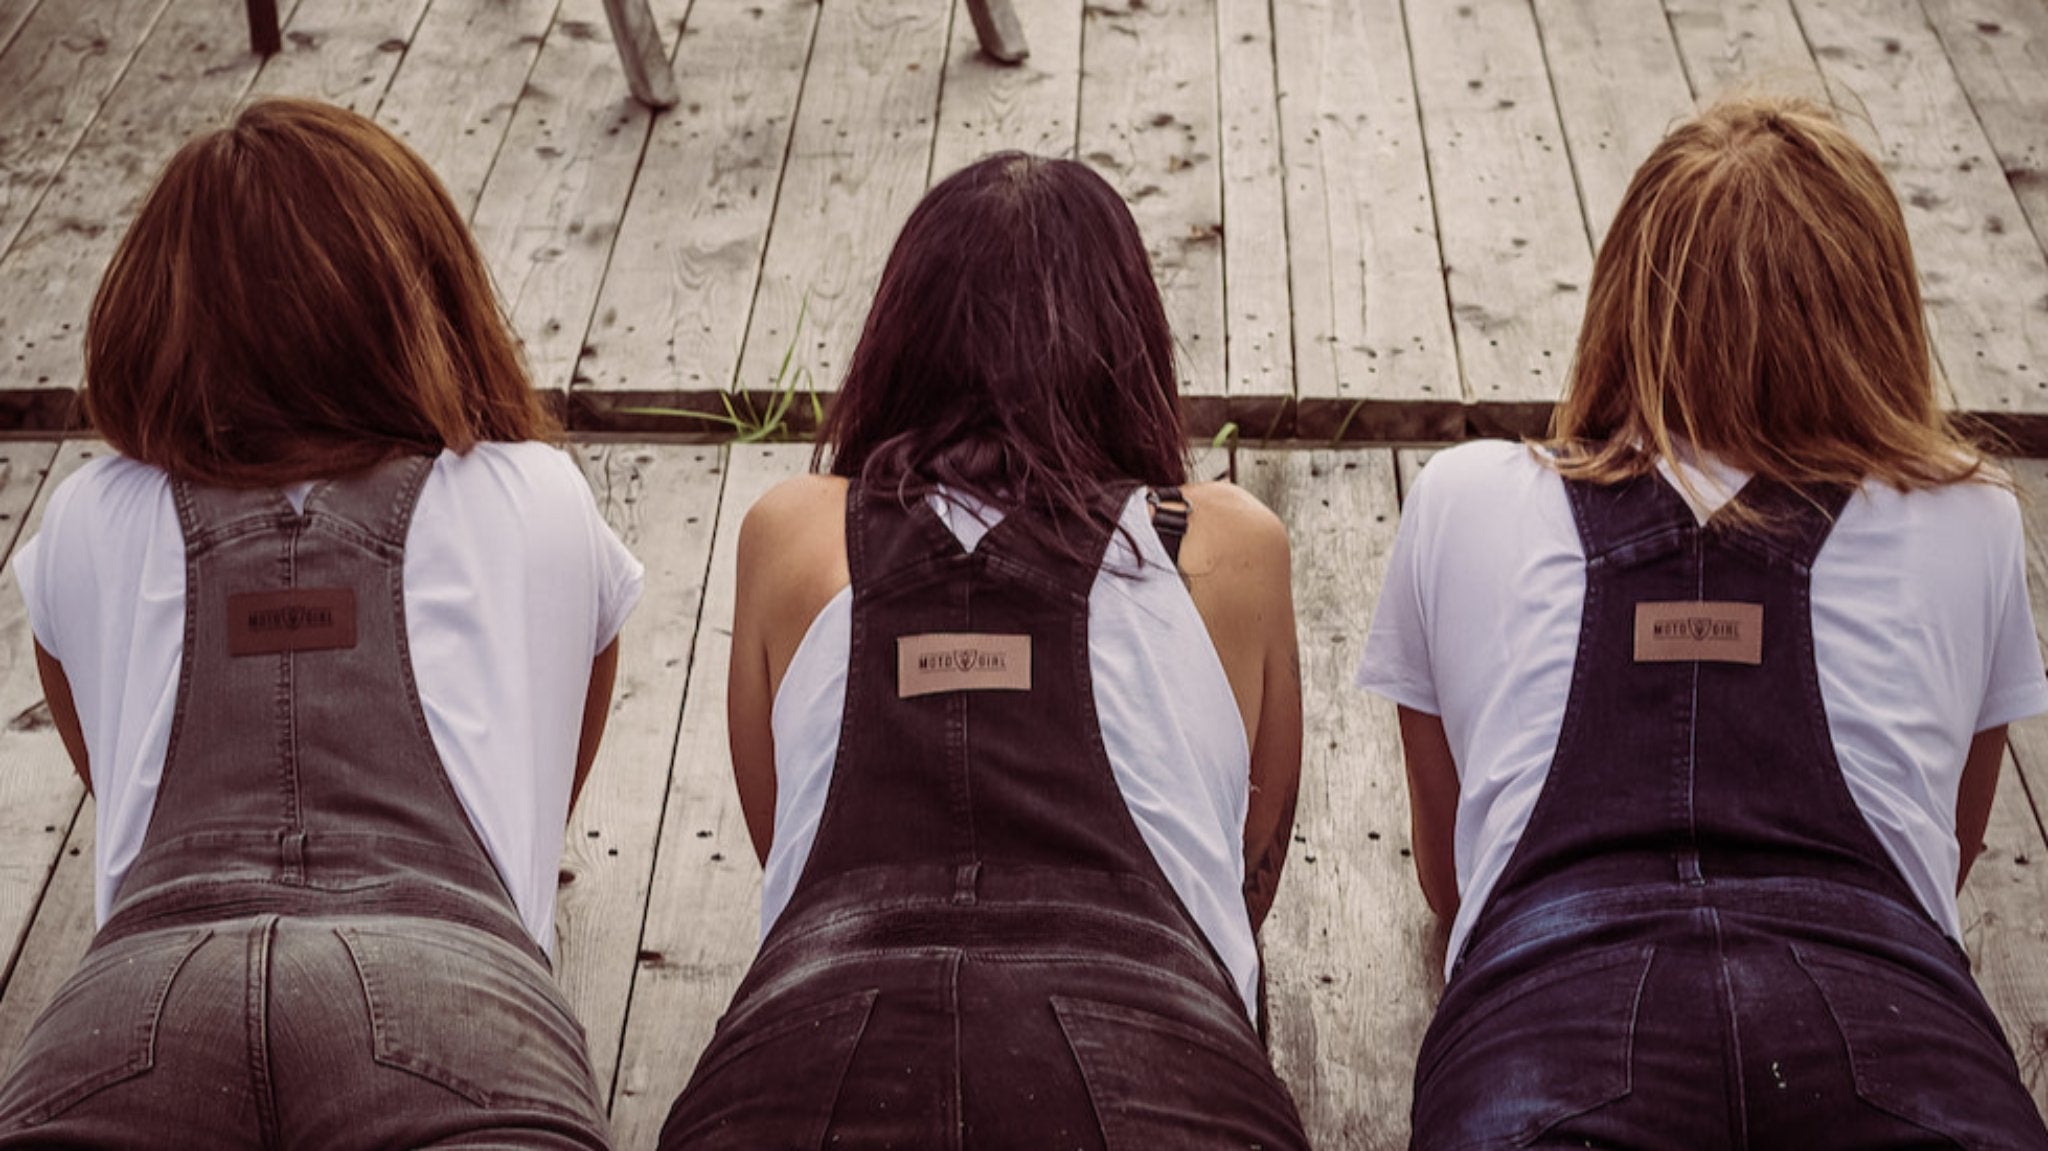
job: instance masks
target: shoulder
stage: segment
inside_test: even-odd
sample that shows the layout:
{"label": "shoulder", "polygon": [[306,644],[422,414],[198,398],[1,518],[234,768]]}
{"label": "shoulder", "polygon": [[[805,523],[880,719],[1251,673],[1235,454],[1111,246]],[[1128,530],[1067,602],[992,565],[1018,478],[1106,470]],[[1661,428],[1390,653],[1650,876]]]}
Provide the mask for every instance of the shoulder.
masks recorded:
{"label": "shoulder", "polygon": [[737,557],[743,594],[758,593],[756,600],[775,610],[818,607],[848,582],[844,527],[848,482],[842,477],[806,474],[782,481],[756,500],[742,520]]}
{"label": "shoulder", "polygon": [[1903,541],[1959,547],[1966,552],[2021,547],[2024,533],[2022,508],[2014,491],[1998,483],[1965,481],[1932,488],[1903,491],[1878,483],[1866,483],[1845,506],[1836,529],[1894,537]]}
{"label": "shoulder", "polygon": [[1421,498],[1438,504],[1496,500],[1516,489],[1555,480],[1561,488],[1561,481],[1536,446],[1501,440],[1474,440],[1431,453],[1412,483],[1406,503]]}
{"label": "shoulder", "polygon": [[543,492],[588,492],[588,485],[568,449],[543,441],[480,442],[463,454],[444,449],[434,462],[432,479],[466,491],[497,492],[511,499]]}
{"label": "shoulder", "polygon": [[1225,480],[1187,484],[1182,490],[1189,506],[1189,529],[1191,538],[1197,531],[1212,540],[1217,548],[1245,552],[1252,556],[1286,560],[1289,543],[1286,528],[1277,515],[1249,491]]}
{"label": "shoulder", "polygon": [[175,524],[176,515],[169,476],[159,468],[111,453],[89,460],[60,483],[46,506],[39,535],[48,538],[78,537],[109,541],[138,540],[143,529],[161,519]]}
{"label": "shoulder", "polygon": [[806,473],[784,480],[759,497],[749,509],[743,521],[743,532],[752,534],[759,540],[793,534],[806,535],[829,520],[843,521],[848,482],[844,477]]}
{"label": "shoulder", "polygon": [[1291,563],[1288,533],[1281,519],[1250,492],[1226,481],[1185,485],[1182,490],[1189,506],[1189,526],[1180,561],[1190,592],[1214,624],[1219,612],[1263,620],[1291,601]]}

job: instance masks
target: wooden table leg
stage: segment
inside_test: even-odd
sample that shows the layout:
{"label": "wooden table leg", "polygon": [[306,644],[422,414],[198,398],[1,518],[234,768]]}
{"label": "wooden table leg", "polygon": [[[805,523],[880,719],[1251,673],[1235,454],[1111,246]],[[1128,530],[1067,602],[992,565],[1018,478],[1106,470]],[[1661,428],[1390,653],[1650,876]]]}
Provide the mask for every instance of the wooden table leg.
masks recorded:
{"label": "wooden table leg", "polygon": [[662,47],[658,30],[647,0],[603,0],[606,13],[632,93],[643,104],[656,109],[672,107],[678,100],[672,67]]}
{"label": "wooden table leg", "polygon": [[1015,14],[1010,0],[966,0],[982,51],[993,59],[1006,64],[1016,64],[1028,56],[1028,47],[1021,24]]}
{"label": "wooden table leg", "polygon": [[257,55],[268,56],[277,53],[282,48],[276,0],[245,0],[250,31],[252,49]]}

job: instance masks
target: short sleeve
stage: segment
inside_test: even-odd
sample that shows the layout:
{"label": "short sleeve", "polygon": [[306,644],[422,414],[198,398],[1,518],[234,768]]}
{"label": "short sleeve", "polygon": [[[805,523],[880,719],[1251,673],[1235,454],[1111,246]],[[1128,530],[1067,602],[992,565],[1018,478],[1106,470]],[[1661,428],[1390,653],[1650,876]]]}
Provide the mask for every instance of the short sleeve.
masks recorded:
{"label": "short sleeve", "polygon": [[37,643],[61,663],[60,644],[55,635],[53,613],[43,593],[49,584],[42,569],[45,550],[42,535],[38,534],[21,545],[14,553],[12,568],[15,579],[26,608],[31,631]]}
{"label": "short sleeve", "polygon": [[617,639],[626,621],[640,600],[644,587],[644,566],[630,552],[607,525],[601,525],[600,544],[600,570],[606,573],[605,588],[599,607],[599,622],[596,651],[601,652]]}
{"label": "short sleeve", "polygon": [[31,630],[36,642],[61,664],[66,659],[59,626],[60,611],[56,599],[64,582],[54,574],[62,551],[62,537],[76,484],[67,482],[56,489],[45,508],[39,532],[18,546],[12,556],[11,567],[26,608]]}
{"label": "short sleeve", "polygon": [[1978,714],[1974,730],[1982,731],[2048,712],[2048,681],[2028,595],[2023,541],[2017,512],[2014,508],[2007,528],[2010,545],[2001,561],[2005,568],[1999,605],[1993,612],[1989,672],[1984,698]]}
{"label": "short sleeve", "polygon": [[578,482],[584,489],[583,505],[590,521],[598,588],[597,625],[593,656],[601,652],[616,640],[644,591],[644,566],[630,551],[602,516],[595,503],[595,497],[578,472]]}
{"label": "short sleeve", "polygon": [[1355,678],[1356,685],[1411,709],[1431,714],[1441,714],[1430,655],[1424,597],[1428,526],[1432,505],[1428,494],[1430,473],[1426,468],[1411,489],[1403,510],[1366,644]]}

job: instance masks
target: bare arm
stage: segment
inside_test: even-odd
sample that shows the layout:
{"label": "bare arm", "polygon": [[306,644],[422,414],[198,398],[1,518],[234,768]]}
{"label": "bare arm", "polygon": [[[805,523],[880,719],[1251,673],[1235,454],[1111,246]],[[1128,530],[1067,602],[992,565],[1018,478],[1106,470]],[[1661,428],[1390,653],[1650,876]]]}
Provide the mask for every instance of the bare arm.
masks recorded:
{"label": "bare arm", "polygon": [[1455,864],[1455,824],[1460,783],[1441,717],[1403,707],[1397,709],[1407,775],[1411,810],[1411,846],[1418,877],[1426,902],[1437,915],[1446,920],[1456,916],[1460,903]]}
{"label": "bare arm", "polygon": [[619,638],[615,639],[594,657],[582,717],[569,806],[572,812],[594,763],[609,716],[619,657]]}
{"label": "bare arm", "polygon": [[737,560],[737,597],[728,670],[727,709],[729,751],[741,810],[758,860],[765,864],[771,846],[777,789],[771,720],[773,692],[770,686],[759,585],[761,564],[758,543],[751,537],[755,521],[750,517],[743,526]]}
{"label": "bare arm", "polygon": [[1256,498],[1231,484],[1192,484],[1184,489],[1190,506],[1189,528],[1180,561],[1191,595],[1215,646],[1240,710],[1250,752],[1248,805],[1244,833],[1244,893],[1248,915],[1255,932],[1262,924],[1275,898],[1291,838],[1300,782],[1302,711],[1299,658],[1291,593],[1291,563],[1285,527]]}
{"label": "bare arm", "polygon": [[1961,890],[1975,861],[1985,848],[1983,840],[1988,824],[2006,744],[2007,728],[2002,725],[1976,733],[1967,753],[1958,794],[1956,828],[1961,853],[1957,889]]}
{"label": "bare arm", "polygon": [[844,536],[846,482],[833,477],[805,475],[780,483],[751,508],[742,524],[736,556],[736,596],[727,689],[729,747],[740,805],[757,856],[764,864],[772,845],[777,792],[772,716],[774,700],[784,674],[816,616],[849,581]]}
{"label": "bare arm", "polygon": [[70,685],[61,665],[39,642],[34,642],[34,650],[38,672],[48,706],[64,747],[76,772],[89,794],[92,790],[88,753]]}

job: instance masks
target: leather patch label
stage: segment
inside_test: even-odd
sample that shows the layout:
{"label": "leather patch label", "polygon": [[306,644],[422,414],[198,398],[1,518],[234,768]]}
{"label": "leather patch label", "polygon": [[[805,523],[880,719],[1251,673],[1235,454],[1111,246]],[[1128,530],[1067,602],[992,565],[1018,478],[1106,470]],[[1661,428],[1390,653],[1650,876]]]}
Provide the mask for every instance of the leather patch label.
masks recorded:
{"label": "leather patch label", "polygon": [[354,588],[296,588],[230,595],[227,601],[229,650],[232,657],[321,650],[350,649],[357,645],[356,602]]}
{"label": "leather patch label", "polygon": [[1634,662],[1706,661],[1757,665],[1761,664],[1763,609],[1761,604],[1732,602],[1645,602],[1636,604],[1634,639]]}
{"label": "leather patch label", "polygon": [[907,698],[952,691],[1031,690],[1031,636],[966,633],[929,633],[898,637],[898,696]]}

